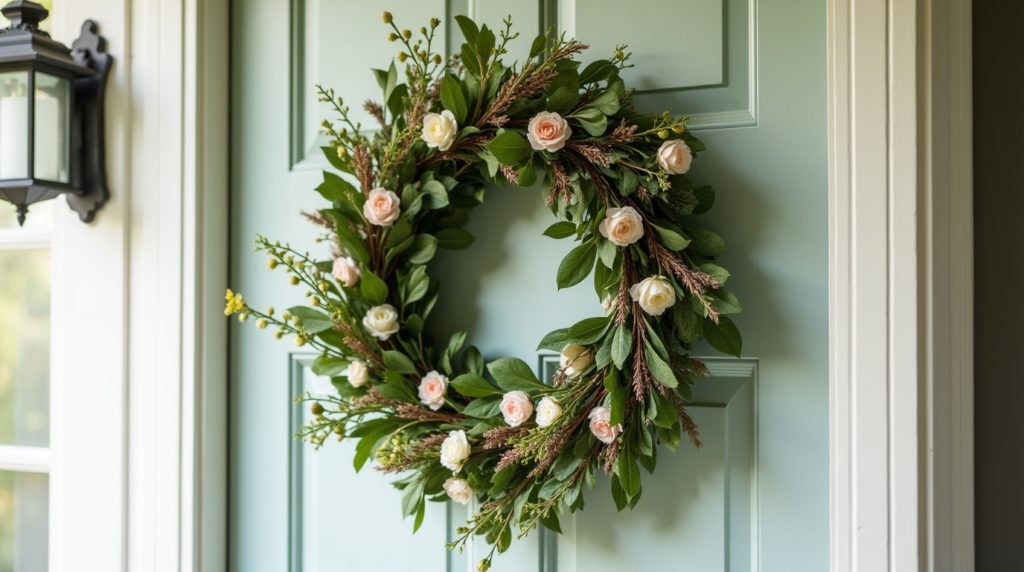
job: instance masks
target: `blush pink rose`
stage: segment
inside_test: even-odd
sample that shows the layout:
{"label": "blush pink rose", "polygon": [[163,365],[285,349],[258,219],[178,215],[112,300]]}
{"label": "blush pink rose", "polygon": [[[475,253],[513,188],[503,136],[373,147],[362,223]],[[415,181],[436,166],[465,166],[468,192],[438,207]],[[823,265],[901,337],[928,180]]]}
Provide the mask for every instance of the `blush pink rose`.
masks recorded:
{"label": "blush pink rose", "polygon": [[621,423],[614,426],[610,426],[610,409],[603,407],[595,407],[589,414],[589,425],[590,429],[597,439],[607,444],[614,442],[623,429]]}
{"label": "blush pink rose", "polygon": [[372,224],[380,226],[391,226],[400,215],[400,199],[394,192],[381,188],[376,188],[371,190],[363,207],[363,213],[366,219]]}
{"label": "blush pink rose", "polygon": [[429,371],[421,380],[419,387],[419,393],[420,401],[435,411],[441,408],[444,403],[444,399],[449,380],[443,375],[436,371]]}
{"label": "blush pink rose", "polygon": [[570,138],[572,131],[566,120],[557,113],[544,111],[539,113],[529,121],[527,134],[531,147],[535,150],[546,150],[550,152],[555,152],[563,148],[566,141]]}
{"label": "blush pink rose", "polygon": [[517,427],[529,419],[533,412],[534,408],[529,396],[526,392],[517,390],[505,393],[500,404],[500,409],[504,417],[505,422],[512,427]]}
{"label": "blush pink rose", "polygon": [[361,269],[353,258],[343,256],[336,259],[333,264],[332,275],[342,284],[346,287],[350,287],[356,284],[362,273]]}
{"label": "blush pink rose", "polygon": [[657,154],[659,166],[667,173],[671,175],[677,175],[686,173],[690,168],[692,160],[692,154],[691,150],[686,143],[680,140],[670,140],[664,142],[659,149]]}

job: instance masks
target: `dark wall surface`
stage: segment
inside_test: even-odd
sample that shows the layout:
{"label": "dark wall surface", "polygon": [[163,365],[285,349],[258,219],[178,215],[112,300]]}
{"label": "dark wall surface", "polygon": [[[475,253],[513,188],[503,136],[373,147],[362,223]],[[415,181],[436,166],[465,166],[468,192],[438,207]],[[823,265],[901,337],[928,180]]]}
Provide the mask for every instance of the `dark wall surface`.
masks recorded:
{"label": "dark wall surface", "polygon": [[975,337],[976,559],[978,572],[1024,571],[1024,32],[1024,0],[974,0],[973,28],[974,112]]}

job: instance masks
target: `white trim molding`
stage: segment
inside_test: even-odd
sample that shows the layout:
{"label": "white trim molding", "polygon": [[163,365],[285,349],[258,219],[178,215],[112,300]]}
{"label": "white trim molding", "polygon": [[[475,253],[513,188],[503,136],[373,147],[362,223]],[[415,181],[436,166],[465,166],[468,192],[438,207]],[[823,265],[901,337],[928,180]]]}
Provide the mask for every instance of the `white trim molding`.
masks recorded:
{"label": "white trim molding", "polygon": [[834,572],[973,571],[973,316],[971,184],[971,24],[969,0],[832,0],[829,7],[830,271],[831,568]]}
{"label": "white trim molding", "polygon": [[115,60],[107,95],[107,159],[111,200],[88,225],[59,203],[53,235],[53,336],[51,395],[52,440],[50,571],[169,571],[226,569],[226,324],[221,311],[227,279],[228,0],[55,0],[54,36],[70,44],[87,18],[97,22]]}

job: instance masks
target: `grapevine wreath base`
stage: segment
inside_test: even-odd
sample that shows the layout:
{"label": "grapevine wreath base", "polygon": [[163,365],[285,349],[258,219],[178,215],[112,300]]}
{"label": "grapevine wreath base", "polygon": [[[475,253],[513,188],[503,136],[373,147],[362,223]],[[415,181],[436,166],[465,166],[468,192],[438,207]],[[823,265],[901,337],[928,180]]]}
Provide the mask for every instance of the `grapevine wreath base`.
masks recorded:
{"label": "grapevine wreath base", "polygon": [[[327,172],[318,190],[328,204],[305,217],[324,228],[322,239],[333,245],[333,260],[323,261],[261,236],[256,248],[269,254],[268,268],[284,267],[293,285],[305,285],[310,306],[260,312],[229,290],[226,311],[319,351],[312,371],[330,377],[339,394],[326,397],[302,396],[316,416],[300,436],[318,448],[331,436],[356,440],[355,469],[374,459],[379,472],[401,474],[402,512],[421,526],[427,501],[477,502],[478,510],[447,547],[461,550],[473,535],[483,535],[492,548],[477,568],[487,570],[495,552],[509,548],[515,527],[520,538],[539,524],[559,532],[559,515],[584,508],[583,485],[593,490],[597,471],[611,473],[611,494],[619,510],[636,505],[641,496],[641,468],[654,472],[659,443],[674,451],[684,436],[699,448],[698,428],[687,411],[693,380],[707,374],[706,366],[688,354],[699,337],[726,354],[740,355],[740,334],[727,316],[742,309],[735,296],[723,286],[730,274],[713,261],[725,248],[719,236],[692,223],[711,208],[716,194],[711,187],[694,185],[685,175],[704,144],[687,131],[687,118],[638,113],[619,73],[629,66],[625,46],[583,68],[574,58],[589,46],[549,34],[535,38],[527,60],[507,67],[501,58],[513,38],[510,18],[497,33],[464,17],[456,18],[465,40],[460,53],[446,59],[432,52],[439,19],[415,33],[399,29],[388,12],[382,14],[406,75],[401,84],[394,61],[388,70],[374,70],[384,98],[362,105],[380,126],[372,132],[353,122],[343,99],[320,87],[321,101],[332,104],[340,122],[322,124],[331,144],[323,149],[332,166],[350,177]],[[546,188],[546,203],[557,220],[543,234],[577,243],[556,270],[559,289],[576,285],[591,275],[603,313],[545,335],[538,348],[561,352],[560,367],[549,383],[542,383],[523,360],[503,357],[487,364],[462,331],[438,346],[424,328],[441,288],[426,269],[437,248],[464,249],[475,240],[464,228],[471,210],[482,204],[487,184]]]}

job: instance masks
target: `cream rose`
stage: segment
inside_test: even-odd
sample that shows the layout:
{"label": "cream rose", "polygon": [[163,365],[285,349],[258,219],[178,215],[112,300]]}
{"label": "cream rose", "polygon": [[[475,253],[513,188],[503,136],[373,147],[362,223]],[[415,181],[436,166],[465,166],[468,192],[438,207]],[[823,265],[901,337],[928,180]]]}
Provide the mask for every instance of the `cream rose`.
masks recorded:
{"label": "cream rose", "polygon": [[400,198],[394,192],[381,188],[376,188],[371,190],[363,207],[363,213],[365,218],[372,224],[380,226],[391,226],[399,217],[401,212],[400,205]]}
{"label": "cream rose", "polygon": [[471,449],[464,430],[454,430],[449,432],[448,437],[442,442],[440,456],[440,460],[442,465],[456,473],[460,471],[464,462],[470,455]]}
{"label": "cream rose", "polygon": [[563,409],[559,403],[550,397],[543,397],[537,406],[536,419],[537,424],[541,427],[546,427],[552,424],[560,418],[563,413]]}
{"label": "cream rose", "polygon": [[444,110],[440,114],[434,113],[428,113],[423,117],[421,139],[431,148],[436,148],[441,151],[445,151],[449,149],[453,143],[458,131],[458,125],[454,115],[449,110]]}
{"label": "cream rose", "polygon": [[672,306],[676,300],[675,292],[670,282],[663,275],[654,277],[649,277],[634,285],[630,289],[630,295],[633,300],[639,303],[644,311],[652,315],[659,316],[663,314],[666,309]]}
{"label": "cream rose", "polygon": [[570,138],[572,131],[566,120],[557,113],[544,111],[539,113],[529,121],[527,134],[531,147],[535,150],[546,150],[550,152],[555,152],[563,148],[566,141]]}
{"label": "cream rose", "polygon": [[366,363],[360,360],[353,360],[350,364],[347,370],[347,377],[350,384],[354,387],[358,388],[366,384],[368,380],[368,369]]}
{"label": "cream rose", "polygon": [[332,275],[341,283],[346,287],[350,287],[356,284],[361,276],[362,272],[354,258],[343,256],[336,259],[333,264]]}
{"label": "cream rose", "polygon": [[645,235],[641,215],[632,207],[627,207],[607,209],[605,217],[599,225],[599,231],[603,236],[619,246],[627,246],[636,242]]}
{"label": "cream rose", "polygon": [[448,378],[436,371],[429,371],[421,380],[419,387],[419,396],[421,403],[436,411],[443,406],[448,382]]}
{"label": "cream rose", "polygon": [[446,480],[443,485],[445,491],[452,500],[461,504],[466,505],[472,499],[474,492],[466,480],[452,477]]}
{"label": "cream rose", "polygon": [[529,396],[526,392],[517,390],[505,393],[500,404],[500,409],[504,417],[505,422],[512,427],[517,427],[529,419],[533,412],[534,408]]}
{"label": "cream rose", "polygon": [[692,160],[692,154],[691,150],[686,143],[681,140],[671,140],[663,142],[657,153],[659,166],[666,172],[671,175],[677,175],[686,173],[690,168]]}
{"label": "cream rose", "polygon": [[569,344],[561,350],[560,367],[565,374],[570,377],[578,375],[595,361],[595,353],[593,348],[574,344]]}
{"label": "cream rose", "polygon": [[605,443],[609,444],[615,441],[623,429],[621,423],[614,426],[610,426],[610,409],[603,407],[596,407],[588,414],[590,429],[597,439]]}
{"label": "cream rose", "polygon": [[386,341],[391,335],[399,331],[398,316],[397,310],[391,304],[385,304],[371,308],[362,321],[362,322],[367,331],[372,335],[382,341]]}

